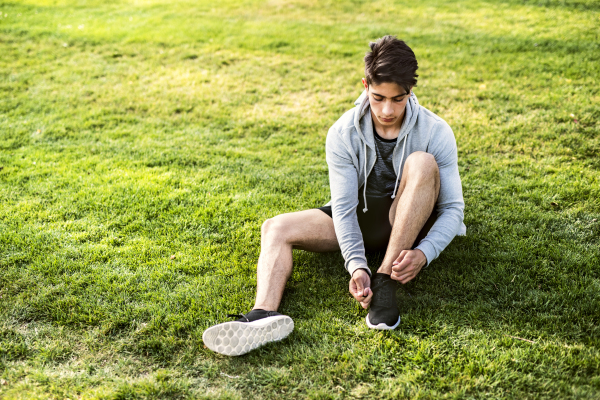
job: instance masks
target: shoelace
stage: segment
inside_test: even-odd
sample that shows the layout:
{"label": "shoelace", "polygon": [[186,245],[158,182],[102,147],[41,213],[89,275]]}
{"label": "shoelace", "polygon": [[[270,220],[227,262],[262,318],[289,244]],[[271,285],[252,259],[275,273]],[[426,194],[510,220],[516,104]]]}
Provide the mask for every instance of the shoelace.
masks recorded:
{"label": "shoelace", "polygon": [[247,321],[245,322],[250,322],[250,321],[245,314],[227,314],[227,317],[234,318],[243,318]]}

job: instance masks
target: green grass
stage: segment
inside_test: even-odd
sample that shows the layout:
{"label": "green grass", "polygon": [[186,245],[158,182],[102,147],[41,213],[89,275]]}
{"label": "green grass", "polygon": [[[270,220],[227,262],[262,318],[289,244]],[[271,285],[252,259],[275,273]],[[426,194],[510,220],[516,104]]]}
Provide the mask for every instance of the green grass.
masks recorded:
{"label": "green grass", "polygon": [[[600,2],[591,0],[493,1],[310,1],[39,1],[0,1],[0,398],[17,398],[297,398],[330,399],[377,398],[600,398]],[[297,327],[288,339],[238,358],[226,358],[204,349],[200,334],[210,325],[226,320],[226,313],[248,311],[253,304],[261,222],[277,214],[321,206],[330,199],[324,150],[326,131],[361,92],[362,61],[368,42],[388,33],[406,39],[420,59],[418,100],[452,125],[458,142],[468,236],[456,238],[437,260],[398,292],[403,321],[394,333],[367,330],[363,311],[347,292],[348,278],[340,254],[294,253],[295,269],[280,310],[293,317]]]}

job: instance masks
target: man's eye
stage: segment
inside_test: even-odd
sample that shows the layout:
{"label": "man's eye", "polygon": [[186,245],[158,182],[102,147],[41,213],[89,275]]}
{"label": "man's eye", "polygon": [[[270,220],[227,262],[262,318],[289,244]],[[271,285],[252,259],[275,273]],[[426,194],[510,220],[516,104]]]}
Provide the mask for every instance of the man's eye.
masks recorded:
{"label": "man's eye", "polygon": [[374,100],[379,102],[380,101],[384,100],[381,98],[374,97]]}
{"label": "man's eye", "polygon": [[396,102],[400,102],[404,101],[404,100],[406,96],[404,96],[400,98],[395,98],[395,100]]}

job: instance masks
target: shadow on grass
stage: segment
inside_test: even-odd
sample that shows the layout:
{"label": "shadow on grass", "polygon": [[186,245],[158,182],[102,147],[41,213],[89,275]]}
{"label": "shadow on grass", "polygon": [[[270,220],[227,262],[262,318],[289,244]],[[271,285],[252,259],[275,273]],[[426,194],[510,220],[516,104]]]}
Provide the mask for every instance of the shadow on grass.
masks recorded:
{"label": "shadow on grass", "polygon": [[[577,253],[578,248],[568,241],[553,243],[554,249],[542,238],[532,242],[525,234],[519,239],[515,228],[505,230],[506,240],[494,240],[498,227],[492,224],[472,225],[470,237],[456,237],[438,259],[421,271],[417,278],[405,285],[399,285],[398,296],[402,319],[399,331],[426,337],[442,330],[472,329],[505,334],[521,335],[534,339],[551,337],[566,341],[597,345],[600,331],[598,327],[600,303],[598,292],[597,270],[593,267],[594,257],[582,249],[578,257],[563,257],[570,251]],[[340,253],[318,254],[298,251],[295,255],[295,271],[286,288],[281,310],[300,322],[304,320],[320,325],[332,319],[341,319],[343,324],[362,324],[366,313],[352,298],[348,292],[349,276],[343,267],[343,260]],[[368,254],[369,266],[374,272],[383,258],[383,253]]]}

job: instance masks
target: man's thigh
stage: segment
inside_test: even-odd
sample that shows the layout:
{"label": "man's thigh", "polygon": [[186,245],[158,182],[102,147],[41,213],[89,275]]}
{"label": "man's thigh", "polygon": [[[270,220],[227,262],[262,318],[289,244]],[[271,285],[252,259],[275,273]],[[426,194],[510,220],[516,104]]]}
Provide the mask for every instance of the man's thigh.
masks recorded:
{"label": "man's thigh", "polygon": [[297,212],[279,215],[271,219],[268,224],[276,228],[274,232],[285,236],[287,242],[292,244],[293,248],[314,252],[331,252],[340,250],[335,232],[332,218],[322,211],[318,209],[310,209]]}

